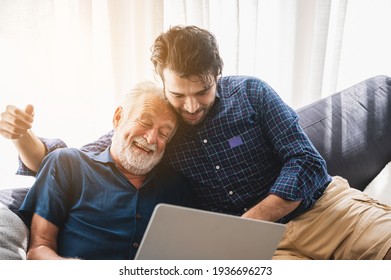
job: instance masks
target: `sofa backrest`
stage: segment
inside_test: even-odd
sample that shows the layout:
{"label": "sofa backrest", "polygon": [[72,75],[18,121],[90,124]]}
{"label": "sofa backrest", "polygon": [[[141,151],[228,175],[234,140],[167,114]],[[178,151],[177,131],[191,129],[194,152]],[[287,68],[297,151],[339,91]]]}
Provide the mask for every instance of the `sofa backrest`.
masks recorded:
{"label": "sofa backrest", "polygon": [[352,187],[362,190],[374,179],[391,159],[391,78],[383,75],[370,78],[342,91],[297,110],[300,117],[300,123],[315,146],[326,161],[330,175],[339,175],[347,179]]}

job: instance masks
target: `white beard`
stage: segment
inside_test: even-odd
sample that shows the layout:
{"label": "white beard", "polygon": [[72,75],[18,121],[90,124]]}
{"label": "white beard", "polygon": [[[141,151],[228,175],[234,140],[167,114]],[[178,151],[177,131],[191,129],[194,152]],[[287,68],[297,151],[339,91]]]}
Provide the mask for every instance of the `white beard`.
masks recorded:
{"label": "white beard", "polygon": [[[163,152],[156,152],[156,144],[147,144],[146,140],[142,137],[138,136],[132,139],[132,143],[129,143],[124,139],[120,137],[120,134],[114,134],[112,141],[112,145],[113,153],[115,153],[121,165],[125,170],[134,175],[145,175],[151,171],[160,161],[163,155]],[[151,150],[153,150],[153,154],[147,154],[143,151],[136,147],[132,144],[134,141]]]}

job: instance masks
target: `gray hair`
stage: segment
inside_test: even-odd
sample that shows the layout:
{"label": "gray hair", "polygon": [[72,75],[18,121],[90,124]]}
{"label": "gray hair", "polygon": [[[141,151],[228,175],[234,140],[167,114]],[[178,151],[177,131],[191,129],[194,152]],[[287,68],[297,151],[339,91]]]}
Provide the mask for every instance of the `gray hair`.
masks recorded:
{"label": "gray hair", "polygon": [[177,115],[176,111],[172,105],[168,102],[165,96],[162,88],[158,86],[153,82],[149,81],[146,81],[136,84],[132,90],[126,94],[121,104],[122,110],[122,115],[127,117],[122,118],[121,122],[126,119],[130,116],[132,116],[133,111],[143,104],[144,101],[150,98],[156,98],[162,101],[166,106],[176,120],[177,121],[174,134],[178,126],[179,119]]}
{"label": "gray hair", "polygon": [[146,99],[150,97],[158,98],[168,103],[164,96],[163,89],[159,87],[153,82],[149,81],[145,81],[137,84],[127,93],[121,103],[121,107],[123,108],[123,113],[128,116],[131,114],[134,109]]}

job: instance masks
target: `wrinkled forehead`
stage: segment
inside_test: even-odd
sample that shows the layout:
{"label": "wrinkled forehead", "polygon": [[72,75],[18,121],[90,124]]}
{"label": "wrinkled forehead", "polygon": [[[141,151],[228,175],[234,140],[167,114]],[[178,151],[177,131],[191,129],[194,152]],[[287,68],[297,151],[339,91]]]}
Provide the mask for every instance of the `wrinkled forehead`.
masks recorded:
{"label": "wrinkled forehead", "polygon": [[150,117],[163,122],[171,122],[175,127],[177,123],[177,117],[175,112],[168,104],[164,99],[157,97],[152,97],[148,96],[141,99],[139,104],[135,104],[134,113],[139,117],[143,115],[147,115]]}

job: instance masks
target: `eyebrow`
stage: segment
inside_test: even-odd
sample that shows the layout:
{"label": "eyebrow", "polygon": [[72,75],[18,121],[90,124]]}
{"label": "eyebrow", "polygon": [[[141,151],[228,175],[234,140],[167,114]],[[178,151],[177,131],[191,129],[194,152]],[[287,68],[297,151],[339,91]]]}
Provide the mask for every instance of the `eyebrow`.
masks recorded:
{"label": "eyebrow", "polygon": [[[212,86],[208,86],[210,87],[207,87],[202,90],[195,93],[193,94],[197,94],[202,93],[206,91],[207,91],[212,88]],[[184,93],[175,92],[168,89],[167,88],[168,92],[170,92],[172,94],[180,95],[184,95]]]}
{"label": "eyebrow", "polygon": [[[145,118],[147,118],[151,120],[151,122],[154,118],[153,115],[147,112],[142,112],[144,113],[141,113],[137,119],[138,120]],[[174,125],[174,127],[167,123],[162,126],[163,128],[167,128],[173,131],[175,130],[176,125]],[[169,119],[168,117],[167,119]]]}
{"label": "eyebrow", "polygon": [[172,131],[176,130],[175,129],[175,127],[173,127],[170,125],[167,124],[163,126],[163,128],[167,128],[171,130]]}

